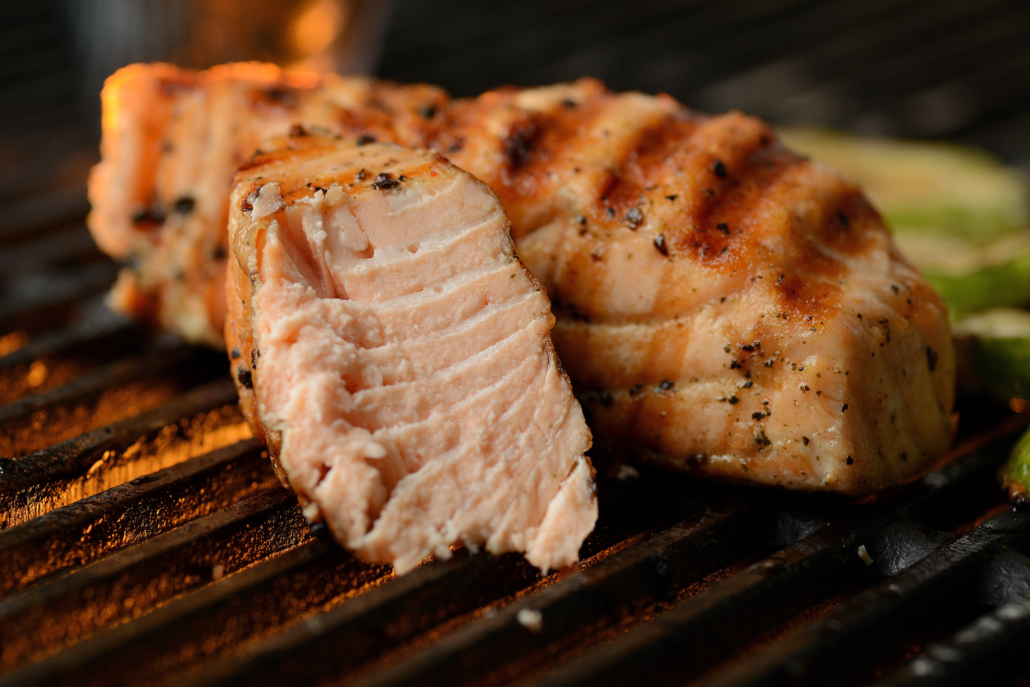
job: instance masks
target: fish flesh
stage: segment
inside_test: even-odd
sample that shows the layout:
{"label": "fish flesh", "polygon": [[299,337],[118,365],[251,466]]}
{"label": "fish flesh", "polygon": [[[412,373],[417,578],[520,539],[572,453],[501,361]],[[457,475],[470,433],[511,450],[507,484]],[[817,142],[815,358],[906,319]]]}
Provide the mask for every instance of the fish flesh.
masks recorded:
{"label": "fish flesh", "polygon": [[953,438],[955,361],[945,305],[923,277],[899,252],[886,225],[854,182],[785,148],[767,123],[735,112],[712,117],[694,113],[668,96],[610,92],[594,79],[529,90],[506,88],[453,104],[429,144],[492,187],[511,219],[517,253],[550,294],[557,321],[553,337],[596,435],[647,461],[727,480],[862,495],[921,476],[941,459]]}
{"label": "fish flesh", "polygon": [[301,128],[268,144],[237,173],[230,204],[227,338],[234,376],[248,421],[268,440],[277,469],[303,501],[308,519],[323,519],[339,541],[368,561],[392,563],[401,574],[430,554],[447,559],[456,544],[493,552],[524,551],[529,562],[545,571],[573,564],[598,515],[592,465],[584,455],[592,442],[581,409],[554,352],[549,335],[554,321],[546,294],[515,255],[506,216],[491,189],[433,152],[315,134]]}
{"label": "fish flesh", "polygon": [[286,133],[293,124],[354,129],[356,116],[390,133],[391,140],[417,145],[426,136],[416,130],[425,117],[419,113],[438,105],[446,95],[432,86],[400,86],[367,78],[290,72],[269,64],[235,63],[198,72],[163,64],[137,64],[124,67],[107,79],[102,94],[102,161],[94,167],[89,182],[90,212],[87,223],[100,248],[124,264],[108,300],[113,309],[152,322],[193,342],[222,347],[225,316],[224,286],[227,249],[225,228],[228,218],[228,200],[234,171],[268,138]]}
{"label": "fish flesh", "polygon": [[[919,477],[942,459],[954,433],[954,356],[945,306],[923,277],[900,254],[884,221],[853,182],[784,148],[768,124],[735,112],[713,117],[693,112],[669,96],[611,92],[595,79],[534,89],[501,88],[472,99],[453,100],[428,86],[392,86],[392,116],[381,116],[383,108],[358,106],[332,122],[332,130],[354,141],[374,139],[434,149],[493,188],[510,220],[517,254],[548,292],[557,321],[552,336],[599,443],[643,460],[724,480],[861,495]],[[146,268],[146,279],[178,313],[161,321],[182,334],[188,319],[203,320],[217,331],[218,303],[167,290],[168,275]],[[196,233],[217,237],[225,230],[213,221]],[[218,196],[221,187],[194,184],[197,193]],[[98,235],[104,222],[100,216],[90,225]],[[185,240],[168,233],[169,244]]]}

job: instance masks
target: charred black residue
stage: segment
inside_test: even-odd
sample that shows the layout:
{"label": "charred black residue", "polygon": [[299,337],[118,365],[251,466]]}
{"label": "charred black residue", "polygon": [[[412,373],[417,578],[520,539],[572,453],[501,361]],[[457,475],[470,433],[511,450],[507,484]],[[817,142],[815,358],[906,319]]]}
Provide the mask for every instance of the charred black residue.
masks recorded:
{"label": "charred black residue", "polygon": [[630,388],[629,393],[630,396],[634,396],[638,393],[639,393],[643,386],[639,384],[635,384]]}
{"label": "charred black residue", "polygon": [[752,413],[752,419],[758,421],[763,419],[771,414],[768,410],[762,410],[758,411]]}
{"label": "charred black residue", "polygon": [[804,436],[802,436],[803,445],[808,446],[810,442],[810,440],[808,437]]}
{"label": "charred black residue", "polygon": [[359,170],[355,176],[355,181],[362,181],[367,178],[367,171],[363,168]]}
{"label": "charred black residue", "polygon": [[239,347],[234,347],[231,352],[231,357],[234,361],[235,360],[239,358],[241,354],[239,349],[237,348]]}
{"label": "charred black residue", "polygon": [[937,366],[938,358],[938,353],[928,346],[926,349],[926,353],[929,370],[932,372],[934,372]]}
{"label": "charred black residue", "polygon": [[659,253],[666,257],[669,255],[669,251],[667,243],[663,234],[660,234],[654,238],[654,244]]}
{"label": "charred black residue", "polygon": [[299,103],[297,93],[292,89],[282,86],[277,86],[263,90],[264,97],[270,102],[283,107],[291,108],[296,108]]}
{"label": "charred black residue", "polygon": [[674,388],[674,382],[670,380],[664,380],[659,384],[659,388],[664,391],[668,391]]}
{"label": "charred black residue", "polygon": [[728,171],[724,163],[720,160],[716,160],[713,167],[713,170],[716,175],[721,178],[725,178],[728,174]]}
{"label": "charred black residue", "polygon": [[256,370],[257,364],[257,360],[260,356],[260,352],[256,349],[251,348],[251,369]]}
{"label": "charred black residue", "polygon": [[716,225],[716,229],[725,235],[729,235],[729,229],[728,224],[723,222]]}
{"label": "charred black residue", "polygon": [[846,464],[849,466],[853,465],[854,461],[852,457],[850,455],[846,457]]}
{"label": "charred black residue", "polygon": [[644,217],[642,211],[637,207],[632,207],[627,213],[624,219],[624,221],[631,230],[636,230],[643,221]]}
{"label": "charred black residue", "polygon": [[532,156],[532,145],[537,132],[537,127],[531,123],[514,126],[503,143],[503,150],[512,170],[517,170],[528,164]]}
{"label": "charred black residue", "polygon": [[377,141],[376,137],[368,134],[359,136],[356,140],[356,146],[363,146],[374,143]]}
{"label": "charred black residue", "polygon": [[175,212],[181,215],[188,215],[195,209],[195,199],[190,196],[183,196],[174,201],[173,208]]}
{"label": "charred black residue", "polygon": [[612,404],[613,400],[612,394],[606,390],[599,393],[599,399],[602,405],[606,407],[610,406]]}
{"label": "charred black residue", "polygon": [[372,187],[377,190],[387,190],[395,188],[400,185],[400,182],[392,177],[391,173],[384,172],[377,175],[375,182],[373,182]]}
{"label": "charred black residue", "polygon": [[846,403],[842,405],[841,411],[842,413],[848,410],[849,405]]}
{"label": "charred black residue", "polygon": [[165,220],[165,213],[159,205],[155,204],[145,209],[138,210],[132,215],[132,223],[138,227],[143,227],[163,224]]}
{"label": "charred black residue", "polygon": [[246,389],[253,389],[252,373],[248,368],[244,366],[237,367],[236,373],[238,382]]}
{"label": "charred black residue", "polygon": [[435,116],[437,112],[437,108],[435,104],[429,104],[419,108],[419,115],[425,119],[431,119]]}

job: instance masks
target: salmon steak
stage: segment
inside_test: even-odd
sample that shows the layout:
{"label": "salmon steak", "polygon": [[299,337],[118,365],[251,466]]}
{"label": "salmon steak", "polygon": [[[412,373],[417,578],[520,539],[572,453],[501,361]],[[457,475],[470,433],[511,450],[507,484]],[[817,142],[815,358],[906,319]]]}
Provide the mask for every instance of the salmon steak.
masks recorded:
{"label": "salmon steak", "polygon": [[526,91],[508,87],[451,105],[429,144],[492,187],[511,219],[517,254],[550,294],[557,322],[552,336],[599,442],[616,442],[619,454],[724,480],[863,495],[922,476],[942,458],[954,435],[955,358],[945,305],[925,279],[898,251],[887,226],[854,182],[785,148],[769,125],[739,113],[711,116],[696,114],[668,96],[610,92],[594,79]]}
{"label": "salmon steak", "polygon": [[90,212],[87,223],[100,248],[124,264],[108,303],[117,311],[152,321],[192,342],[222,347],[225,316],[224,288],[227,248],[225,228],[233,173],[268,137],[284,134],[296,123],[326,127],[353,126],[352,118],[373,122],[394,140],[416,146],[426,137],[416,129],[425,118],[418,113],[446,97],[440,89],[428,86],[397,86],[367,78],[287,72],[269,64],[241,63],[223,65],[200,73],[163,64],[129,65],[108,78],[102,93],[102,160],[93,170],[89,183]]}
{"label": "salmon steak", "polygon": [[[502,88],[471,99],[453,100],[430,87],[364,84],[365,94],[379,90],[390,95],[353,97],[350,110],[334,99],[331,129],[353,141],[374,139],[434,149],[493,188],[510,220],[517,254],[548,292],[556,319],[552,336],[599,443],[633,458],[724,480],[863,495],[919,477],[941,461],[954,433],[954,357],[946,310],[940,298],[899,252],[886,225],[855,183],[785,148],[767,124],[736,112],[714,117],[693,112],[669,96],[611,92],[594,79],[572,83],[533,89]],[[129,263],[132,284],[146,283],[149,302],[163,302],[161,323],[188,337],[188,322],[206,322],[216,332],[224,303],[199,297],[191,285],[170,286],[166,267]],[[133,224],[124,230],[148,251],[178,250],[207,265],[212,258],[194,247],[201,235],[213,246],[226,230],[215,221],[199,220],[189,238],[165,229],[155,234]],[[109,133],[140,128],[119,114],[128,105],[105,94],[105,119],[125,126],[105,126],[104,164],[141,184],[137,197],[174,198],[143,178],[136,157],[109,157]],[[208,205],[228,204],[224,185],[199,183],[193,167],[178,172]],[[113,233],[96,204],[116,189],[91,182],[93,234]],[[189,147],[190,129],[156,136]],[[159,145],[153,149],[157,166],[177,167]],[[314,90],[312,100],[329,99],[326,89]],[[235,113],[244,120],[252,116],[249,104]],[[122,205],[118,217],[131,217],[131,206]],[[214,77],[200,75],[199,91]]]}
{"label": "salmon steak", "polygon": [[323,519],[340,542],[367,561],[391,563],[402,574],[430,555],[447,558],[456,544],[492,552],[522,551],[532,564],[545,571],[573,564],[598,515],[592,466],[584,454],[592,442],[583,414],[552,348],[550,333],[554,321],[546,293],[515,256],[507,218],[491,189],[432,152],[393,145],[344,140],[300,130],[269,144],[237,173],[230,202],[227,340],[242,407],[256,434],[266,439],[280,474],[300,497],[309,520]]}

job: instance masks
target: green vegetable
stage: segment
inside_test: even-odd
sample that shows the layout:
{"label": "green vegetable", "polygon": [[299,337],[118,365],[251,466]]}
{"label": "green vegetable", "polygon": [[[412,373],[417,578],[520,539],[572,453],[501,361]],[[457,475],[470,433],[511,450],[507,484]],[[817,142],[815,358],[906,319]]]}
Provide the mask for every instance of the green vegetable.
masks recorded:
{"label": "green vegetable", "polygon": [[950,236],[932,235],[926,233],[897,235],[897,241],[903,253],[909,256],[947,303],[953,321],[967,314],[993,307],[1010,307],[1030,304],[1030,231],[1023,230],[998,240],[977,244],[967,240]]}
{"label": "green vegetable", "polygon": [[1027,179],[1017,170],[1002,164],[985,152],[942,143],[929,143],[860,137],[818,129],[780,129],[781,136],[787,145],[820,161],[839,169],[859,183],[898,234],[918,232],[952,236],[980,241],[996,238],[1024,228],[1030,223],[1030,190]]}
{"label": "green vegetable", "polygon": [[1028,431],[1014,447],[1006,464],[1001,468],[1000,476],[1003,487],[1008,494],[1010,502],[1017,503],[1030,503],[1030,431]]}
{"label": "green vegetable", "polygon": [[958,321],[953,328],[960,375],[966,385],[973,384],[990,395],[1002,400],[1030,398],[1030,312],[1005,308],[997,308],[974,314]]}

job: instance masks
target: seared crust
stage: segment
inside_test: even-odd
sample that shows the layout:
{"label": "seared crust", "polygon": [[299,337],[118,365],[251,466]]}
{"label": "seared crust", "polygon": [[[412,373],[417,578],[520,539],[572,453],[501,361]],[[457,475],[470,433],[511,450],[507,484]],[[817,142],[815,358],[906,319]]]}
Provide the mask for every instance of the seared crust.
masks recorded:
{"label": "seared crust", "polygon": [[558,321],[553,338],[598,436],[633,448],[640,458],[733,481],[756,481],[802,489],[864,494],[922,475],[944,454],[953,434],[954,359],[945,305],[920,274],[899,254],[883,221],[854,183],[782,147],[769,125],[736,112],[713,117],[694,114],[669,97],[611,93],[595,80],[533,90],[503,89],[454,105],[431,144],[486,182],[499,194],[512,222],[517,252],[550,293]]}
{"label": "seared crust", "polygon": [[[558,321],[552,336],[599,437],[630,447],[641,458],[723,479],[863,495],[920,476],[943,455],[953,435],[954,357],[944,304],[898,252],[880,216],[852,182],[783,148],[767,124],[736,112],[714,117],[695,114],[668,96],[609,92],[599,81],[588,80],[538,89],[505,88],[453,103],[439,90],[346,81],[344,86],[311,86],[312,103],[333,101],[332,129],[343,134],[434,148],[497,192],[510,218],[518,255],[547,289]],[[90,190],[96,206],[90,224],[104,249],[120,257],[143,255],[120,279],[113,299],[124,309],[152,317],[191,339],[215,343],[221,316],[208,285],[223,269],[203,255],[216,244],[225,224],[198,227],[183,240],[163,225],[157,230],[110,231],[114,206],[123,218],[146,204],[155,187],[135,161],[119,173],[127,186],[107,182],[120,152],[106,148]],[[139,112],[118,98],[120,80],[112,78],[109,109],[137,123],[121,127],[105,120],[105,146],[131,131],[168,128],[163,106]],[[182,264],[181,254],[193,255],[185,282],[177,284],[166,266]],[[168,67],[156,66],[146,79],[164,84]],[[256,96],[252,112],[278,105]],[[150,147],[139,156],[171,165]],[[228,190],[219,186],[203,192],[224,199]],[[168,246],[177,242],[187,248],[169,255]],[[342,91],[357,93],[341,106]]]}

